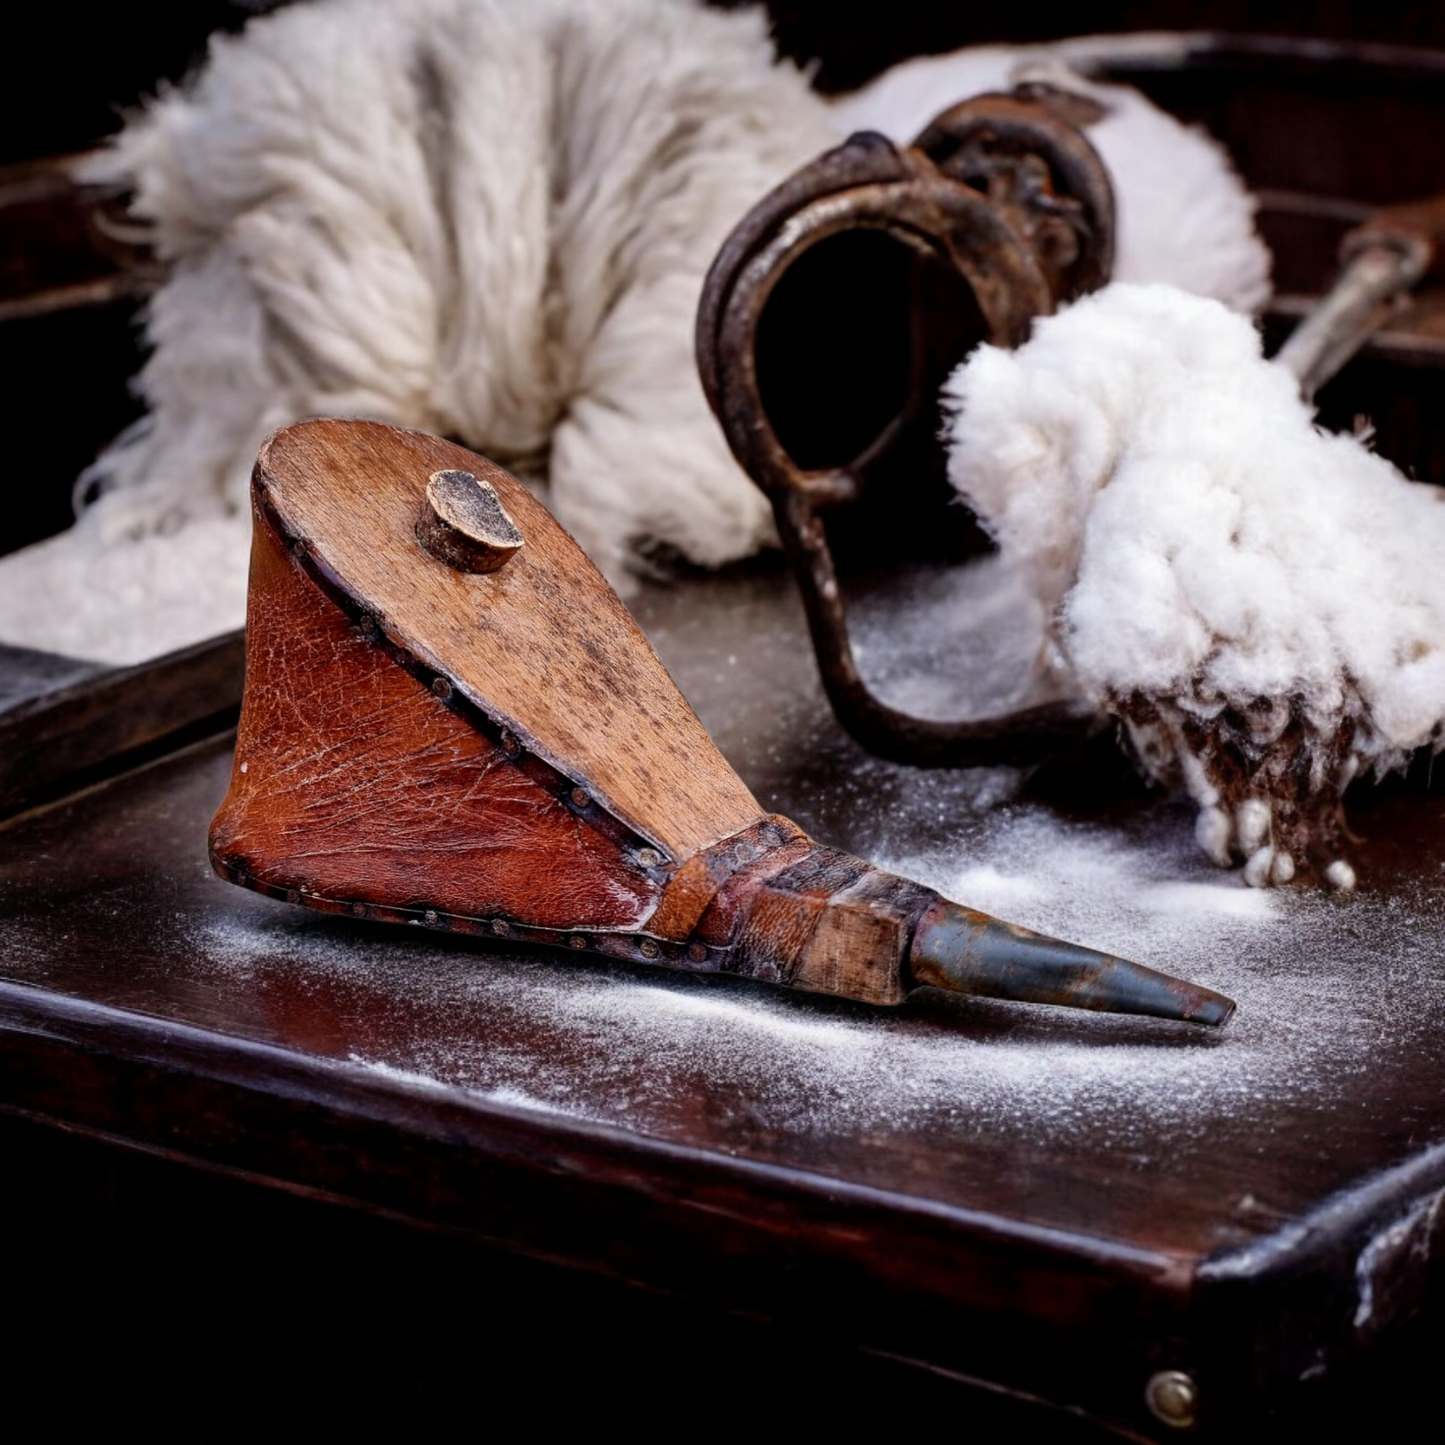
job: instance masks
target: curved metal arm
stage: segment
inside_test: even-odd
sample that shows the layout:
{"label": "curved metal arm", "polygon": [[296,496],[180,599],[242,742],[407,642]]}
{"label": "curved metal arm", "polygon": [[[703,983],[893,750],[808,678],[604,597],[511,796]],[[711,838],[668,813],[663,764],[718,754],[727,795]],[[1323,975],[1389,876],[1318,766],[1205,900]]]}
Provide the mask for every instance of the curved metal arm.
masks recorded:
{"label": "curved metal arm", "polygon": [[[870,751],[893,760],[928,766],[1030,762],[1087,732],[1091,722],[1063,705],[1048,705],[981,719],[950,722],[918,718],[891,707],[873,694],[858,669],[849,638],[846,609],[820,512],[859,499],[870,466],[889,449],[921,399],[914,395],[861,456],[840,467],[808,470],[795,463],[774,429],[760,393],[757,352],[760,319],[780,279],[812,248],[843,231],[880,230],[914,253],[940,262],[969,285],[990,342],[1014,347],[1026,339],[1034,318],[1106,277],[1112,251],[1113,209],[1105,172],[1086,140],[1036,103],[998,96],[945,112],[922,136],[945,160],[986,183],[987,193],[915,148],[901,148],[877,134],[861,133],[798,172],[752,209],[725,243],[706,280],[697,326],[697,358],[704,387],[735,456],[771,501],[783,543],[800,587],[826,693],[844,728]],[[1084,199],[1054,188],[1056,180],[1081,189]],[[1061,225],[1071,245],[1059,245]]]}
{"label": "curved metal arm", "polygon": [[1109,280],[1114,262],[1116,219],[1113,192],[1103,160],[1074,121],[1100,119],[1104,108],[1082,96],[1033,81],[1010,94],[977,96],[940,113],[912,143],[942,171],[988,195],[992,203],[1005,208],[1048,274],[1056,305],[1098,288]]}

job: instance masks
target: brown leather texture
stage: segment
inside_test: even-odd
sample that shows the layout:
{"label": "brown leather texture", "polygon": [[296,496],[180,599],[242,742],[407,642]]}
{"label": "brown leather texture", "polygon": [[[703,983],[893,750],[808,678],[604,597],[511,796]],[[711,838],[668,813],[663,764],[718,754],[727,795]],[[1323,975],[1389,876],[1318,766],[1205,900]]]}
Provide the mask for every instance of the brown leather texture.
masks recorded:
{"label": "brown leather texture", "polygon": [[[285,542],[303,545],[315,575],[373,618],[380,632],[413,661],[443,673],[476,709],[519,739],[526,750],[586,789],[600,808],[675,863],[761,819],[763,810],[718,750],[615,592],[547,509],[501,467],[442,439],[373,422],[317,419],[277,431],[260,449],[252,487]],[[416,533],[432,475],[444,471],[465,471],[491,486],[525,541],[501,570],[489,573],[459,571],[425,550]]]}
{"label": "brown leather texture", "polygon": [[911,987],[906,961],[918,918],[937,895],[927,888],[889,874],[856,857],[817,844],[780,818],[791,832],[782,845],[756,855],[722,882],[699,917],[693,935],[700,944],[719,952],[719,970],[803,989],[838,994],[875,1004],[892,1005],[901,1002]]}
{"label": "brown leather texture", "polygon": [[537,784],[498,746],[387,655],[327,597],[259,514],[255,521],[249,603],[246,689],[230,791],[211,827],[211,853],[219,868],[314,905],[377,905],[479,918],[506,918],[540,928],[628,929],[638,927],[654,910],[661,887],[620,844],[569,809],[562,795]]}
{"label": "brown leather texture", "polygon": [[691,938],[701,917],[728,880],[786,845],[809,841],[795,823],[780,815],[771,815],[690,857],[669,879],[656,912],[648,922],[648,932],[660,938],[683,940]]}

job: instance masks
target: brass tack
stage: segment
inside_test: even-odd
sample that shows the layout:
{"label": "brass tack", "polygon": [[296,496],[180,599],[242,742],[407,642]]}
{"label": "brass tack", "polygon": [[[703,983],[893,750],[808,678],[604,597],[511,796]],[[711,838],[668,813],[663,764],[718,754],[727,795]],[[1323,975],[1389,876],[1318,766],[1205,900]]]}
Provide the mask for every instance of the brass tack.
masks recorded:
{"label": "brass tack", "polygon": [[1192,1377],[1183,1371],[1163,1370],[1151,1376],[1146,1386],[1145,1397],[1149,1410],[1163,1423],[1175,1429],[1188,1429],[1196,1423],[1198,1404],[1198,1387]]}
{"label": "brass tack", "polygon": [[424,913],[424,922],[430,925],[436,924],[440,917],[435,909],[427,909]]}
{"label": "brass tack", "polygon": [[295,904],[300,902],[301,896],[299,890],[291,888],[286,891],[286,900],[290,903]]}
{"label": "brass tack", "polygon": [[574,934],[569,937],[569,946],[574,949],[585,949],[587,946],[587,939],[582,935],[578,934]]}
{"label": "brass tack", "polygon": [[442,700],[446,700],[451,697],[453,690],[452,685],[448,679],[442,676],[437,676],[431,684],[431,691]]}
{"label": "brass tack", "polygon": [[366,915],[367,909],[363,903],[358,902],[351,905],[351,911],[355,916],[362,917]]}
{"label": "brass tack", "polygon": [[303,540],[298,540],[293,543],[292,550],[297,557],[304,558],[307,550],[306,544]]}
{"label": "brass tack", "polygon": [[658,957],[659,953],[659,947],[657,943],[650,939],[643,939],[639,945],[639,950],[643,957],[650,959],[654,959]]}
{"label": "brass tack", "polygon": [[521,752],[521,746],[517,738],[509,730],[503,730],[500,737],[501,748],[510,757],[515,757]]}
{"label": "brass tack", "polygon": [[359,620],[359,625],[362,632],[367,635],[370,636],[377,631],[377,624],[375,618],[368,614],[363,614]]}
{"label": "brass tack", "polygon": [[492,931],[499,936],[507,936],[510,932],[510,926],[505,920],[499,919],[495,919],[491,925]]}
{"label": "brass tack", "polygon": [[708,954],[707,948],[702,943],[694,942],[689,945],[688,954],[689,958],[695,962],[702,962],[706,961]]}
{"label": "brass tack", "polygon": [[591,795],[584,789],[579,786],[572,789],[570,795],[572,803],[579,809],[585,809],[592,803]]}

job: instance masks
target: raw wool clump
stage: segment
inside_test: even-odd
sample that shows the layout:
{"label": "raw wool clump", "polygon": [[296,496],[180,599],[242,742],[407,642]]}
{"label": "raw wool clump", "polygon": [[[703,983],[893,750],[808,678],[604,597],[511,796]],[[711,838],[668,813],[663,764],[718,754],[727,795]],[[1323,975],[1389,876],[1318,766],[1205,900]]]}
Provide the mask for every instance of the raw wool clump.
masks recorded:
{"label": "raw wool clump", "polygon": [[755,550],[772,532],[767,506],[738,470],[708,413],[690,349],[702,273],[730,227],[757,197],[831,140],[824,115],[799,73],[776,65],[761,14],[707,12],[688,0],[537,0],[522,7],[504,0],[315,0],[254,22],[240,39],[218,38],[195,86],[163,98],[119,139],[111,165],[137,185],[136,213],[155,223],[161,252],[176,270],[150,310],[155,355],[140,379],[154,424],[99,464],[98,481],[127,491],[114,520],[166,510],[195,490],[242,503],[257,443],[272,426],[310,414],[366,415],[460,439],[525,472],[548,471],[553,507],[597,562],[616,574],[628,545],[641,535],[671,544],[711,565]]}
{"label": "raw wool clump", "polygon": [[[146,331],[154,352],[138,381],[150,414],[100,458],[82,483],[95,500],[72,537],[50,543],[38,563],[0,583],[0,611],[12,631],[35,565],[83,588],[88,563],[106,547],[245,512],[249,475],[259,443],[272,428],[311,415],[364,415],[456,438],[533,477],[547,476],[553,509],[614,579],[638,539],[657,539],[710,566],[753,552],[774,536],[769,506],[736,465],[707,407],[692,357],[694,315],[704,273],[730,228],[772,185],[837,140],[825,106],[795,69],[776,63],[762,11],[723,13],[686,0],[528,0],[313,0],[252,21],[240,37],[217,36],[201,74],[133,118],[94,174],[135,188],[134,213],[149,222],[171,276],[150,304]],[[108,651],[121,661],[128,640],[118,633]],[[169,622],[185,634],[193,624],[183,611]],[[155,652],[154,626],[138,645]]]}
{"label": "raw wool clump", "polygon": [[1252,325],[1213,302],[1169,288],[1114,285],[1037,324],[1031,340],[1015,352],[982,347],[948,382],[951,480],[986,522],[1051,619],[1046,659],[1088,703],[1121,718],[1147,772],[1162,783],[1184,786],[1198,806],[1198,842],[1220,865],[1243,859],[1247,881],[1264,886],[1307,873],[1344,888],[1355,882],[1345,847],[1340,797],[1356,773],[1396,770],[1420,747],[1441,747],[1445,719],[1445,506],[1433,488],[1412,483],[1355,439],[1319,432],[1291,373],[1264,360]]}
{"label": "raw wool clump", "polygon": [[963,98],[1036,80],[1084,97],[1101,108],[1101,118],[1083,128],[1107,168],[1115,194],[1117,232],[1114,280],[1135,283],[1164,282],[1253,314],[1263,308],[1270,296],[1271,257],[1253,226],[1256,207],[1221,146],[1201,130],[1185,126],[1129,87],[1091,82],[1069,66],[1070,42],[1056,46],[984,47],[903,62],[858,91],[835,102],[835,113],[848,130],[873,129],[903,143],[913,140],[934,117]]}

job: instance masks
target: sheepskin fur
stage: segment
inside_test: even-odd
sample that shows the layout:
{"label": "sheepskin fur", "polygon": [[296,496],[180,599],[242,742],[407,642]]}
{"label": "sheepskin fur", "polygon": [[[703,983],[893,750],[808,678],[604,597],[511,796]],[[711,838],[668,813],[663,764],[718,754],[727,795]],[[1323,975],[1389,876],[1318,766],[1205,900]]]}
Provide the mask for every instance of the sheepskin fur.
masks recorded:
{"label": "sheepskin fur", "polygon": [[[0,562],[0,637],[109,661],[134,661],[240,624],[244,616],[248,473],[268,430],[310,414],[364,415],[455,437],[549,488],[553,510],[616,583],[641,546],[657,541],[709,567],[746,555],[774,540],[769,507],[731,458],[701,393],[691,349],[700,281],[728,230],[773,184],[860,125],[908,139],[944,105],[1045,63],[1040,53],[990,50],[909,63],[831,108],[773,56],[761,11],[717,12],[683,0],[310,0],[251,22],[241,36],[216,38],[199,76],[132,117],[95,176],[132,187],[172,272],[147,312],[151,357],[137,382],[149,413],[81,478],[82,517],[72,531]],[[1245,308],[1263,299],[1266,258],[1253,234],[1249,201],[1217,148],[1128,92],[1066,78],[1109,109],[1093,133],[1120,187],[1122,264],[1130,275],[1163,275]]]}
{"label": "sheepskin fur", "polygon": [[1198,841],[1217,863],[1244,862],[1249,883],[1280,883],[1305,874],[1343,888],[1354,884],[1339,799],[1355,774],[1398,769],[1420,747],[1440,748],[1445,730],[1445,503],[1436,489],[1412,483],[1354,438],[1320,432],[1291,372],[1263,359],[1256,329],[1220,304],[1168,287],[1115,284],[1036,325],[1030,341],[1015,352],[980,347],[948,382],[951,480],[984,519],[1050,620],[1046,663],[1090,706],[1122,718],[1147,771],[1163,783],[1184,785],[1199,808]]}
{"label": "sheepskin fur", "polygon": [[408,0],[312,0],[253,22],[241,38],[218,37],[196,85],[164,96],[123,132],[108,169],[136,185],[136,213],[153,223],[174,277],[152,303],[148,330],[156,352],[140,378],[153,422],[102,459],[89,481],[119,493],[107,519],[112,529],[150,528],[169,511],[241,505],[256,445],[270,428],[308,414],[367,415],[461,439],[525,474],[550,476],[553,506],[592,556],[614,574],[638,539],[659,539],[710,565],[753,551],[771,535],[768,507],[738,472],[708,412],[691,357],[692,326],[702,274],[732,224],[762,193],[834,138],[800,74],[774,63],[761,12],[718,13],[681,0]]}

